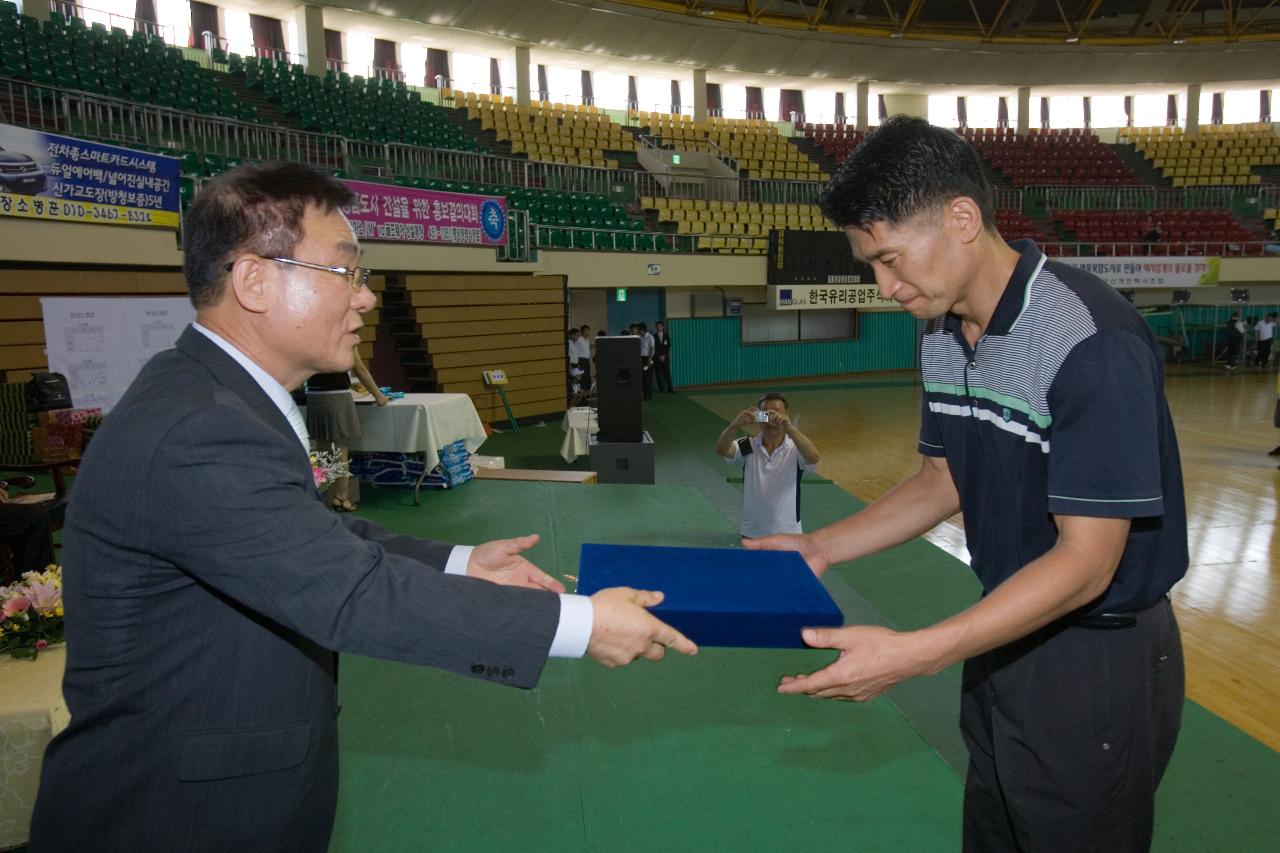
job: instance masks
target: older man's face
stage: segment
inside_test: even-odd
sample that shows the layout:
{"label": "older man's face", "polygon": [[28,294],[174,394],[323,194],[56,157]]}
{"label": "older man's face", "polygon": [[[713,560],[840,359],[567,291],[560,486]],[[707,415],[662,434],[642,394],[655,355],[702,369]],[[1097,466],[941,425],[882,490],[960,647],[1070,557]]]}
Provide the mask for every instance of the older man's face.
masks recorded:
{"label": "older man's face", "polygon": [[[271,341],[279,358],[291,368],[308,375],[349,370],[353,363],[353,349],[359,341],[358,331],[364,323],[362,315],[374,307],[376,299],[366,287],[354,293],[347,279],[337,273],[283,264],[269,264],[269,273],[275,277],[274,299],[271,309]],[[350,224],[340,210],[326,212],[311,205],[302,219],[302,237],[293,249],[292,259],[330,267],[355,267],[359,259],[359,247]]]}

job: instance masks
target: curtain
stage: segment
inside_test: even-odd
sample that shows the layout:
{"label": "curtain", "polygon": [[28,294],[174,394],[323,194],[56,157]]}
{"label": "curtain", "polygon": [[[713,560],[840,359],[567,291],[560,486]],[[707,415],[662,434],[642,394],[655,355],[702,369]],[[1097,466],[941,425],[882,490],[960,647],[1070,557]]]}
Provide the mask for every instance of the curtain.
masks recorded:
{"label": "curtain", "polygon": [[1271,122],[1271,91],[1263,88],[1260,92],[1260,116],[1259,120],[1263,122]]}
{"label": "curtain", "polygon": [[136,0],[134,19],[134,31],[149,35],[154,35],[158,34],[156,23],[157,18],[154,0]]}
{"label": "curtain", "polygon": [[537,64],[537,82],[539,101],[549,101],[549,88],[546,67],[544,64]]}
{"label": "curtain", "polygon": [[878,114],[879,120],[882,124],[888,117],[888,113],[884,95],[882,94],[877,96],[878,104]]}
{"label": "curtain", "polygon": [[449,64],[449,55],[447,50],[428,47],[426,63],[426,74],[425,81],[428,86],[437,86],[440,82],[439,88],[449,88],[452,83]]}
{"label": "curtain", "polygon": [[1126,127],[1133,127],[1133,123],[1134,101],[1133,96],[1125,96],[1123,101],[1124,111],[1126,118]]}
{"label": "curtain", "polygon": [[258,57],[274,60],[288,59],[285,49],[282,22],[277,19],[251,14],[249,18],[255,50]]}
{"label": "curtain", "polygon": [[717,83],[706,83],[706,98],[707,114],[710,116],[721,116],[723,112],[722,100],[721,85]]}
{"label": "curtain", "polygon": [[746,86],[746,105],[745,107],[748,118],[763,118],[764,111],[762,87]]}
{"label": "curtain", "polygon": [[1171,94],[1167,97],[1166,120],[1168,126],[1177,126],[1179,122],[1177,99],[1177,95]]}
{"label": "curtain", "polygon": [[627,97],[629,110],[638,110],[638,103],[637,84],[636,77],[628,75],[628,92]]}
{"label": "curtain", "polygon": [[1050,109],[1049,98],[1043,96],[1040,100],[1040,127],[1043,129],[1049,129],[1051,125],[1050,118]]}
{"label": "curtain", "polygon": [[1212,115],[1211,120],[1213,125],[1219,125],[1223,124],[1224,112],[1223,105],[1224,97],[1221,92],[1215,92],[1212,96]]}
{"label": "curtain", "polygon": [[[490,81],[490,93],[493,95],[500,95],[502,90],[501,74],[499,61],[495,58],[490,58],[490,65],[489,73]],[[432,82],[428,79],[428,83]]]}
{"label": "curtain", "polygon": [[997,127],[1006,129],[1009,125],[1008,97],[1002,96],[998,98],[997,111]]}
{"label": "curtain", "polygon": [[[399,71],[399,66],[396,60],[396,43],[392,41],[374,38],[373,67],[377,75],[378,72]],[[391,76],[384,73],[377,76],[384,77]]]}
{"label": "curtain", "polygon": [[846,124],[847,120],[845,101],[845,92],[837,92],[835,95],[835,114],[834,118],[835,124],[840,125]]}
{"label": "curtain", "polygon": [[792,121],[793,112],[797,119],[802,119],[805,112],[802,90],[788,89],[780,89],[778,121]]}
{"label": "curtain", "polygon": [[339,70],[344,64],[342,33],[334,30],[324,29],[325,55],[328,66]]}
{"label": "curtain", "polygon": [[678,80],[672,80],[670,88],[671,104],[671,114],[680,114],[682,109],[680,85]]}
{"label": "curtain", "polygon": [[1086,130],[1091,129],[1091,97],[1087,96],[1083,96],[1083,116],[1084,126]]}
{"label": "curtain", "polygon": [[191,5],[191,30],[189,42],[190,47],[204,48],[204,42],[202,34],[207,31],[216,38],[220,36],[218,24],[218,8],[212,5],[192,0]]}
{"label": "curtain", "polygon": [[585,69],[580,72],[581,81],[582,101],[583,105],[594,105],[594,96],[593,79],[590,71]]}
{"label": "curtain", "polygon": [[957,115],[958,125],[960,129],[965,129],[968,127],[967,116],[967,102],[965,96],[957,96]]}

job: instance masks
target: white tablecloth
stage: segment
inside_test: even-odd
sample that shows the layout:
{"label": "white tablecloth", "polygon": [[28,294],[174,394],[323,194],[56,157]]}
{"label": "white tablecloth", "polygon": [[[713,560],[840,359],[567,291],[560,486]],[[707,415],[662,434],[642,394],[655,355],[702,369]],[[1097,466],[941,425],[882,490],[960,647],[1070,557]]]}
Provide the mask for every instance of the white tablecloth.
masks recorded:
{"label": "white tablecloth", "polygon": [[0,658],[0,850],[6,850],[26,843],[38,786],[44,749],[51,739],[69,724],[70,717],[60,691],[66,658],[65,645],[58,645],[40,653],[35,661]]}
{"label": "white tablecloth", "polygon": [[595,409],[588,407],[575,407],[567,410],[562,420],[562,430],[566,433],[561,448],[561,456],[567,462],[572,463],[580,456],[589,454],[589,435],[597,433],[599,429]]}
{"label": "white tablecloth", "polygon": [[468,451],[476,451],[486,438],[484,428],[470,396],[461,393],[407,394],[383,407],[358,402],[357,408],[361,423],[362,435],[350,443],[350,451],[424,453],[427,471],[439,464],[438,450],[460,439],[464,441]]}

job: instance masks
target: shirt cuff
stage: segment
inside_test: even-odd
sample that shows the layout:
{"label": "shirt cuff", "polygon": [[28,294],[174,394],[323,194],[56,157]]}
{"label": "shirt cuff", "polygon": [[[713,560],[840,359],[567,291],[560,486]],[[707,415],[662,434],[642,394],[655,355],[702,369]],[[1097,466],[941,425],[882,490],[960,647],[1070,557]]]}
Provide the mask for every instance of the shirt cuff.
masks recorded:
{"label": "shirt cuff", "polygon": [[466,575],[470,557],[474,549],[474,546],[457,545],[451,551],[444,570],[444,574]]}
{"label": "shirt cuff", "polygon": [[580,658],[585,654],[590,640],[594,617],[593,606],[590,597],[568,593],[559,595],[561,604],[559,624],[548,653],[548,657],[567,658]]}

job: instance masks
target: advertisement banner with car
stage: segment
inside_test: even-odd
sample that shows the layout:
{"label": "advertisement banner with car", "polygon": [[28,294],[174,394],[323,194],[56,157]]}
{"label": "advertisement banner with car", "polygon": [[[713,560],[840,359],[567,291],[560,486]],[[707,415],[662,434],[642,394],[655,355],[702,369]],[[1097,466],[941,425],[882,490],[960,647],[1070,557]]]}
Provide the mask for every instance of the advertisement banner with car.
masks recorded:
{"label": "advertisement banner with car", "polygon": [[0,124],[0,216],[117,225],[176,228],[179,224],[179,159],[2,124]]}

